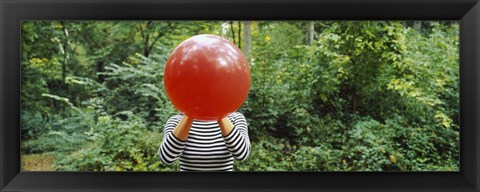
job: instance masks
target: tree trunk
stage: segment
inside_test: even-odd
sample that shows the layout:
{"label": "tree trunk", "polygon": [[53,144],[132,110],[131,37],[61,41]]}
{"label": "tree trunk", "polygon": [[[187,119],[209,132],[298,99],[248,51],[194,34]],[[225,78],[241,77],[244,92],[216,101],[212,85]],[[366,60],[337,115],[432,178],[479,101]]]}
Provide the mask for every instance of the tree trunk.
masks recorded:
{"label": "tree trunk", "polygon": [[315,30],[314,25],[314,21],[309,21],[308,26],[308,31],[307,35],[308,33],[307,39],[308,37],[307,42],[308,46],[309,45],[313,44],[314,40],[314,34]]}
{"label": "tree trunk", "polygon": [[239,49],[242,49],[241,43],[242,45],[241,41],[242,43],[241,34],[241,29],[242,31],[241,27],[241,23],[242,22],[238,21],[238,28],[239,26],[238,31],[238,45]]}
{"label": "tree trunk", "polygon": [[142,54],[146,57],[148,57],[150,53],[150,50],[149,50],[147,45],[145,43],[144,48],[144,54]]}
{"label": "tree trunk", "polygon": [[[96,69],[97,73],[100,73],[105,71],[105,68],[104,61],[99,61],[98,60]],[[105,79],[105,78],[103,74],[98,74],[97,76],[98,80],[96,80],[100,83],[103,83]]]}
{"label": "tree trunk", "polygon": [[143,42],[143,55],[148,58],[155,44],[163,35],[164,34],[159,32],[155,37],[151,34],[149,33],[152,33],[152,30],[156,30],[155,29],[153,21],[147,21],[145,25],[145,29],[140,23],[139,28],[140,32]]}
{"label": "tree trunk", "polygon": [[63,42],[61,44],[62,52],[63,56],[62,69],[62,80],[63,84],[66,84],[66,71],[68,60],[68,47],[69,43],[68,38],[68,30],[66,27],[64,22],[62,20],[60,23],[65,36],[66,37],[62,38],[63,40]]}
{"label": "tree trunk", "polygon": [[230,21],[230,25],[231,31],[233,42],[236,46],[237,44],[236,43],[235,32],[233,26],[233,24],[234,26],[233,21]]}
{"label": "tree trunk", "polygon": [[[61,21],[60,24],[62,28],[64,35],[63,41],[61,39],[61,51],[63,55],[62,70],[62,86],[64,90],[67,90],[67,94],[66,92],[67,95],[69,91],[69,87],[66,82],[66,78],[68,59],[69,59],[68,56],[69,38],[69,34],[64,21]],[[62,118],[65,118],[65,105],[66,104],[62,103]]]}
{"label": "tree trunk", "polygon": [[244,43],[243,50],[244,54],[248,59],[250,55],[251,45],[251,21],[244,21]]}
{"label": "tree trunk", "polygon": [[355,86],[352,91],[352,113],[355,114],[356,114],[357,108],[357,92]]}
{"label": "tree trunk", "polygon": [[421,29],[421,25],[422,27],[421,21],[414,21],[414,25],[413,28],[420,31]]}

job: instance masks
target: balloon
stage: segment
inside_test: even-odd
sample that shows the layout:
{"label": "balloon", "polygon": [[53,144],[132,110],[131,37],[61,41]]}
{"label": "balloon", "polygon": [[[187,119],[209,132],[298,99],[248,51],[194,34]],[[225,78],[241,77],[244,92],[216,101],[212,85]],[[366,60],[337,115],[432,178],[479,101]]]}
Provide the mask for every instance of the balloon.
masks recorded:
{"label": "balloon", "polygon": [[167,61],[164,72],[164,83],[167,95],[175,107],[184,114],[195,119],[202,120],[218,120],[237,110],[242,105],[248,94],[250,83],[250,69],[247,61],[239,48],[231,42],[225,38],[213,35],[198,35],[185,40],[174,49]]}

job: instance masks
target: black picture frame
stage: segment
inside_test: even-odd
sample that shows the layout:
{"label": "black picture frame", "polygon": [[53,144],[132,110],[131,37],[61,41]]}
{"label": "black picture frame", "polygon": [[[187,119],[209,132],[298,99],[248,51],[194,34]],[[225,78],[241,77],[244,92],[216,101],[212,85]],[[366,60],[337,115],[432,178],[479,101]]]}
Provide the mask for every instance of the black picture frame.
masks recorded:
{"label": "black picture frame", "polygon": [[[0,63],[0,191],[226,191],[420,191],[480,191],[480,104],[480,4],[478,0],[196,0],[116,0],[0,0],[0,26],[1,30]],[[461,155],[459,172],[235,172],[231,173],[223,172],[168,172],[164,173],[156,172],[20,172],[20,21],[25,20],[150,20],[150,19],[173,20],[403,20],[460,20],[460,127]]]}

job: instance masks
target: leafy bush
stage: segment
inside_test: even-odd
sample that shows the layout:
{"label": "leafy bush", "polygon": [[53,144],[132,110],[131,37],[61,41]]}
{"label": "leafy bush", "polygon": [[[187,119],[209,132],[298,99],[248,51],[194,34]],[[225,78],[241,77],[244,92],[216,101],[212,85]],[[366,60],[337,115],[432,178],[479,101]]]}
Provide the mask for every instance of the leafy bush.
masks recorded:
{"label": "leafy bush", "polygon": [[[248,119],[252,148],[252,153],[247,161],[236,163],[234,169],[244,171],[397,171],[459,170],[459,23],[423,21],[421,30],[411,28],[409,22],[387,21],[315,21],[314,42],[304,44],[309,21],[296,22],[252,22],[252,48],[249,58],[251,73],[251,85],[247,99],[239,110]],[[170,51],[181,41],[196,33],[210,33],[222,35],[232,39],[241,36],[241,27],[223,22],[201,22],[197,27],[189,23],[164,22],[155,27],[150,22],[81,23],[37,22],[22,27],[22,45],[28,53],[22,54],[22,153],[48,153],[56,156],[55,168],[59,170],[86,171],[161,171],[178,170],[178,163],[168,167],[160,163],[157,152],[162,136],[162,128],[169,117],[177,112],[167,98],[163,85],[163,68]],[[68,50],[72,59],[66,60],[57,43],[70,43]],[[51,41],[56,43],[32,46],[39,40]],[[155,44],[148,44],[156,35],[159,41]],[[63,35],[66,28],[71,30],[70,36]],[[239,33],[229,33],[227,26]],[[88,32],[82,33],[82,27]]]}
{"label": "leafy bush", "polygon": [[[52,116],[50,120],[44,120],[35,124],[29,124],[43,119],[41,118],[33,118],[22,122],[26,123],[21,127],[30,131],[34,130],[38,130],[38,132],[34,132],[29,140],[24,140],[22,143],[22,153],[36,153],[51,152],[64,153],[71,152],[77,149],[86,141],[87,137],[84,133],[93,123],[92,114],[85,111],[80,112],[76,110],[69,110],[69,113],[76,114],[69,117],[64,118],[60,115]],[[35,126],[35,129],[27,129],[29,126]],[[27,118],[30,116],[26,115],[21,118]]]}
{"label": "leafy bush", "polygon": [[[167,97],[163,84],[163,71],[167,56],[164,52],[151,54],[148,58],[139,54],[137,54],[129,59],[131,63],[124,63],[121,65],[112,64],[106,67],[107,71],[101,74],[106,75],[107,86],[106,91],[102,92],[104,95],[104,103],[103,107],[108,114],[115,114],[122,111],[131,111],[143,118],[148,122],[154,125],[149,127],[162,126],[170,116],[177,112]],[[165,49],[159,49],[165,52]]]}
{"label": "leafy bush", "polygon": [[251,146],[252,148],[251,153],[247,160],[239,163],[234,163],[235,170],[242,171],[268,171],[289,170],[291,166],[291,156],[288,155],[290,151],[286,151],[289,149],[287,141],[283,139],[279,139],[269,136],[265,136],[256,141],[251,141]]}
{"label": "leafy bush", "polygon": [[36,137],[36,136],[44,133],[51,129],[50,124],[43,118],[39,112],[23,111],[22,110],[22,114],[20,116],[21,120],[20,121],[21,125],[22,140],[27,140]]}
{"label": "leafy bush", "polygon": [[96,125],[92,127],[88,134],[90,142],[86,143],[83,147],[70,154],[60,158],[55,164],[56,169],[68,171],[162,171],[175,169],[175,167],[168,167],[162,166],[157,153],[158,147],[160,146],[162,135],[157,132],[146,131],[145,124],[139,117],[134,116],[132,112],[126,111],[124,114],[128,116],[127,122],[110,116],[103,116],[99,117]]}

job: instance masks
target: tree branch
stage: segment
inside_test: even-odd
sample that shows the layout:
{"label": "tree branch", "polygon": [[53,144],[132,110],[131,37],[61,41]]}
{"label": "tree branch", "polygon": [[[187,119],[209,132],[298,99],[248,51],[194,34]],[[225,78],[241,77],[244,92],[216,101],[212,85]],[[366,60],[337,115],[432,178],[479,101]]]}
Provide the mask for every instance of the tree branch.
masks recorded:
{"label": "tree branch", "polygon": [[235,33],[233,26],[233,21],[230,21],[230,25],[232,36],[233,42],[236,46]]}

